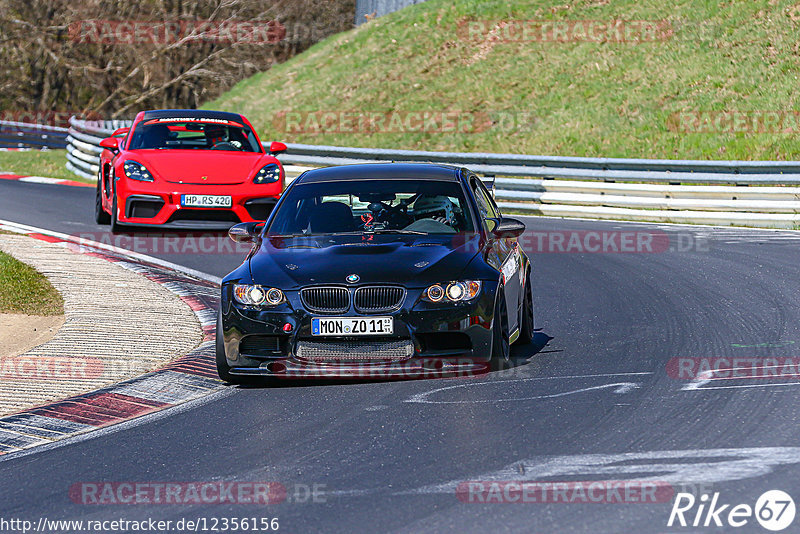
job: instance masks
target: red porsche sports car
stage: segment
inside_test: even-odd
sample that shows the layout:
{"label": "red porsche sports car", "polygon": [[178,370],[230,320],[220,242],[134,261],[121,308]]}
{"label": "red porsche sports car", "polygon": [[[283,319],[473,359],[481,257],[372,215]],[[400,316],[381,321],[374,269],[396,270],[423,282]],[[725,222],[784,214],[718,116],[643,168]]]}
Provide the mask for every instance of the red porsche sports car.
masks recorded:
{"label": "red porsche sports car", "polygon": [[123,226],[156,226],[175,229],[227,229],[236,223],[266,220],[282,191],[285,177],[283,167],[275,155],[286,150],[286,144],[274,141],[266,153],[252,126],[246,118],[239,114],[225,112],[194,110],[159,110],[139,112],[130,128],[121,128],[100,143],[103,148],[98,176],[95,213],[98,224],[111,224],[112,232],[120,231]]}

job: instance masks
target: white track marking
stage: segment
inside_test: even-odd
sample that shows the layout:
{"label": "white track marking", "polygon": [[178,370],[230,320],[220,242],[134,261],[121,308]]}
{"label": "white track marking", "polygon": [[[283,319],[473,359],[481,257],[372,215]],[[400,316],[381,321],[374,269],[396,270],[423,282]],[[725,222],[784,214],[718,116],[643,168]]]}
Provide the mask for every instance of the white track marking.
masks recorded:
{"label": "white track marking", "polygon": [[681,389],[683,391],[689,391],[698,390],[702,386],[707,383],[711,381],[713,376],[713,372],[709,371],[703,371],[696,376],[689,384],[684,385]]}
{"label": "white track marking", "polygon": [[614,393],[619,394],[624,394],[629,392],[640,387],[639,383],[621,383],[620,387],[615,390],[614,389]]}
{"label": "white track marking", "polygon": [[467,479],[454,480],[441,484],[428,485],[408,492],[418,494],[455,493],[459,484],[467,480],[491,482],[498,481],[520,480],[523,472],[525,480],[540,480],[551,477],[581,477],[585,480],[640,480],[643,475],[659,481],[677,485],[682,484],[709,484],[757,477],[771,473],[775,467],[800,463],[800,447],[762,447],[755,448],[696,449],[637,452],[632,453],[543,456],[518,461],[497,470],[471,476]]}
{"label": "white track marking", "polygon": [[[691,390],[700,391],[726,389],[749,389],[771,387],[781,387],[800,386],[800,382],[791,382],[789,383],[778,383],[756,384],[739,385],[721,386],[699,387]],[[687,389],[683,389],[687,391],[692,391]]]}
{"label": "white track marking", "polygon": [[543,377],[539,377],[509,380],[482,382],[473,382],[442,387],[413,395],[402,402],[433,404],[457,404],[480,403],[509,402],[528,400],[536,400],[554,398],[602,389],[615,388],[614,393],[623,394],[640,387],[640,383],[630,382],[618,382],[583,388],[558,393],[525,397],[467,400],[445,401],[428,400],[429,396],[443,391],[461,388],[469,388],[490,385],[503,385],[515,382],[524,382],[546,380],[569,379],[577,379],[618,376],[645,375],[651,375],[650,371],[642,373],[628,373]]}
{"label": "white track marking", "polygon": [[751,448],[733,448],[670,450],[635,452],[564,455],[542,455],[513,462],[499,469],[411,489],[393,491],[389,488],[355,489],[342,489],[322,492],[325,497],[358,497],[383,493],[397,496],[449,494],[454,496],[460,484],[471,481],[490,482],[564,480],[565,478],[596,481],[652,480],[669,484],[675,487],[688,486],[707,487],[708,485],[765,476],[780,468],[800,464],[800,447],[755,447]]}
{"label": "white track marking", "polygon": [[18,181],[23,182],[35,183],[50,184],[58,184],[69,180],[44,177],[36,176],[27,176],[18,179]]}
{"label": "white track marking", "polygon": [[[723,368],[703,371],[696,376],[692,381],[681,388],[681,391],[700,391],[726,389],[741,389],[773,387],[800,386],[800,381],[776,383],[749,384],[720,386],[713,386],[703,387],[707,384],[715,381],[726,380],[745,380],[750,379],[765,380],[765,377],[738,376],[714,377],[714,373],[719,372],[734,372],[740,370],[767,369],[779,368],[779,365],[770,365],[766,366],[741,367],[731,368]],[[781,379],[782,377],[778,375],[770,378]]]}

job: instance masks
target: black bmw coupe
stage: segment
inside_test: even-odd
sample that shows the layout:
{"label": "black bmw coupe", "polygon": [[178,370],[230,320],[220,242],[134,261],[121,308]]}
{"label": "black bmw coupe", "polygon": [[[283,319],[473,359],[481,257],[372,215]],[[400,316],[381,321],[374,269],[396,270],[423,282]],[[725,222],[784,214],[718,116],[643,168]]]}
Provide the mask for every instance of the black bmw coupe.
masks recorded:
{"label": "black bmw coupe", "polygon": [[516,240],[526,228],[522,222],[502,216],[484,183],[470,170],[446,165],[383,163],[332,167],[306,171],[286,189],[266,223],[239,223],[228,232],[235,241],[254,243],[244,263],[224,278],[217,328],[216,360],[220,378],[236,384],[249,375],[281,377],[410,378],[478,373],[503,367],[509,360],[511,342],[530,343],[534,328],[530,261]]}

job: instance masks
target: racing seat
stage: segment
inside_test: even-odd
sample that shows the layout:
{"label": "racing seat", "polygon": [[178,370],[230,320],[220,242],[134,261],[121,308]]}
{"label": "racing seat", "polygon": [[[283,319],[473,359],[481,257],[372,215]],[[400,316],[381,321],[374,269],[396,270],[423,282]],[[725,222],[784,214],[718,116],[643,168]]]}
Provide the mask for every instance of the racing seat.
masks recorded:
{"label": "racing seat", "polygon": [[214,147],[217,144],[223,142],[227,142],[226,135],[226,129],[221,127],[215,127],[211,125],[207,125],[204,132],[205,134],[207,145],[210,148]]}
{"label": "racing seat", "polygon": [[311,233],[328,233],[351,232],[356,230],[352,210],[347,204],[341,202],[329,201],[321,204],[313,210],[309,218]]}

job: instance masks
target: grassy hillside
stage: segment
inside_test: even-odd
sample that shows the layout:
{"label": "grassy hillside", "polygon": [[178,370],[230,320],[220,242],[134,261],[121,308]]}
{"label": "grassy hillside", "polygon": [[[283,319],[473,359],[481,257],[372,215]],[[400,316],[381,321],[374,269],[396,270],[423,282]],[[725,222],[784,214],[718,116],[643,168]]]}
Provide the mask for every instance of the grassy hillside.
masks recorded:
{"label": "grassy hillside", "polygon": [[66,169],[66,150],[49,150],[45,151],[31,150],[29,151],[0,151],[0,173],[7,173],[23,175],[28,175],[67,179],[75,181],[94,182],[83,178],[76,175]]}
{"label": "grassy hillside", "polygon": [[[723,159],[800,159],[800,119],[794,115],[760,116],[762,133],[747,133],[743,121],[752,121],[755,113],[800,110],[800,7],[783,0],[714,1],[592,0],[575,1],[547,0],[513,2],[429,0],[323,41],[292,60],[242,82],[204,108],[242,112],[253,122],[263,139],[335,145],[594,156]],[[388,132],[362,131],[316,132],[306,119],[290,133],[278,112],[312,112],[311,118],[320,118],[319,112],[354,112],[353,117],[396,111],[401,116],[411,111],[456,112],[479,125],[465,132],[420,132],[401,125]],[[513,41],[501,37],[509,21],[616,21],[663,21],[664,38],[644,42],[635,34],[630,42],[594,42],[581,37],[575,25],[564,43],[554,36]],[[733,116],[719,113],[746,112],[736,125],[737,133],[708,131],[730,126]],[[697,121],[683,122],[680,112],[699,113]]]}

